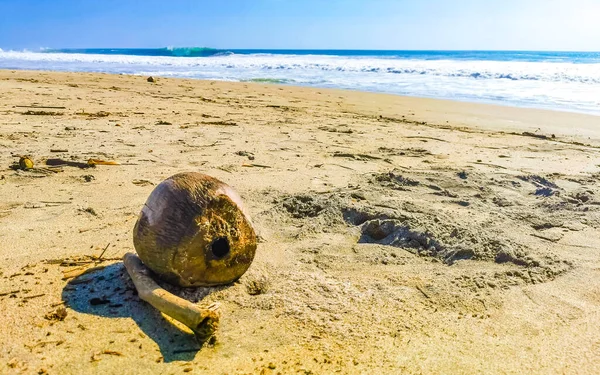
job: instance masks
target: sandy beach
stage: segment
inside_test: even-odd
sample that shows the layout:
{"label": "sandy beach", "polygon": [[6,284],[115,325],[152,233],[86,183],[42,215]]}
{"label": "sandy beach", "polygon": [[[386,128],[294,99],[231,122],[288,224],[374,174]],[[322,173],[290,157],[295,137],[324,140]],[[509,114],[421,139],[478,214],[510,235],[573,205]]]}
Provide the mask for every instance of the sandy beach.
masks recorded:
{"label": "sandy beach", "polygon": [[[4,321],[0,329],[0,373],[49,374],[117,373],[122,374],[399,374],[593,374],[600,365],[600,116],[328,89],[181,79],[159,79],[153,84],[141,76],[0,70],[0,310]],[[233,186],[245,201],[260,239],[256,257],[247,274],[230,286],[178,291],[185,297],[201,304],[219,303],[222,316],[215,346],[199,348],[189,331],[166,318],[138,298],[120,259],[133,249],[132,230],[140,210],[154,186],[175,173],[195,170],[215,177]],[[30,171],[9,168],[27,154],[35,164]],[[70,271],[95,266],[105,266],[95,272],[69,279]],[[120,163],[79,169],[91,158]],[[53,158],[68,161],[73,165],[51,168]]]}

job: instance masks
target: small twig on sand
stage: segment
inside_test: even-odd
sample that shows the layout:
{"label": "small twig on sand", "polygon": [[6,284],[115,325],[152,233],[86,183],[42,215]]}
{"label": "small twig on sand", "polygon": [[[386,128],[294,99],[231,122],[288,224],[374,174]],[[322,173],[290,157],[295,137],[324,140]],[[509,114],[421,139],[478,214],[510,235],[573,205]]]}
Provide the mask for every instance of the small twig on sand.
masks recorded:
{"label": "small twig on sand", "polygon": [[98,258],[98,261],[101,261],[103,256],[110,245],[110,243],[108,243],[105,248],[104,248],[102,252]]}
{"label": "small twig on sand", "polygon": [[28,108],[47,109],[66,109],[66,107],[62,106],[50,106],[32,105],[17,105],[14,107],[21,108]]}
{"label": "small twig on sand", "polygon": [[39,346],[43,347],[42,348],[49,344],[56,344],[57,346],[63,344],[64,342],[64,340],[53,340],[51,341],[43,341],[30,345],[25,344],[24,346],[31,350]]}
{"label": "small twig on sand", "polygon": [[123,356],[123,354],[121,352],[109,350],[102,350],[104,351],[97,352],[93,354],[92,353],[91,360],[93,362],[95,362],[100,360],[100,357],[99,357],[101,354],[119,356]]}
{"label": "small twig on sand", "polygon": [[4,292],[0,293],[0,297],[13,294],[19,293],[22,290],[14,290],[12,291]]}
{"label": "small twig on sand", "polygon": [[350,170],[354,170],[356,169],[339,164],[331,163],[327,163],[330,165],[338,166],[339,167]]}
{"label": "small twig on sand", "polygon": [[421,287],[417,285],[416,288],[417,289],[427,298],[429,299],[430,297]]}
{"label": "small twig on sand", "polygon": [[267,168],[272,168],[271,166],[258,164],[253,164],[245,163],[241,165],[243,166],[241,167],[250,167]]}
{"label": "small twig on sand", "polygon": [[356,153],[358,154],[352,153],[346,153],[337,151],[335,152],[334,152],[332,156],[334,157],[338,157],[349,158],[357,160],[381,160],[382,158],[375,156],[373,156],[368,154],[364,154]]}
{"label": "small twig on sand", "polygon": [[45,296],[45,293],[41,293],[43,294],[39,294],[30,296],[25,296],[21,299],[26,300],[37,298],[40,297]]}
{"label": "small twig on sand", "polygon": [[67,280],[81,276],[90,273],[95,272],[103,269],[107,266],[97,266],[95,267],[87,268],[83,268],[81,267],[64,272],[63,275],[62,280]]}
{"label": "small twig on sand", "polygon": [[220,144],[219,141],[215,141],[217,142],[213,142],[212,144],[202,145],[194,146],[199,148],[202,147],[212,147]]}

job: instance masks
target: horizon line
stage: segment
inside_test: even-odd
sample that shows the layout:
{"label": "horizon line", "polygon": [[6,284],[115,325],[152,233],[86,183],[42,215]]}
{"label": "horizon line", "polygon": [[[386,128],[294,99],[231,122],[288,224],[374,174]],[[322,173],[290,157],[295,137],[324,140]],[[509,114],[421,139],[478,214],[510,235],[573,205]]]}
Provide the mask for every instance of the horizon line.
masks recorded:
{"label": "horizon line", "polygon": [[19,50],[13,49],[4,50],[1,46],[0,50],[7,52],[21,52],[26,51],[33,52],[47,50],[105,50],[109,49],[116,50],[127,50],[176,49],[196,48],[201,49],[225,51],[237,50],[254,51],[347,51],[372,51],[401,52],[548,52],[571,53],[600,53],[600,50],[577,50],[529,49],[377,49],[355,48],[223,48],[200,46],[164,46],[160,47],[57,47],[39,47],[36,49],[23,48]]}

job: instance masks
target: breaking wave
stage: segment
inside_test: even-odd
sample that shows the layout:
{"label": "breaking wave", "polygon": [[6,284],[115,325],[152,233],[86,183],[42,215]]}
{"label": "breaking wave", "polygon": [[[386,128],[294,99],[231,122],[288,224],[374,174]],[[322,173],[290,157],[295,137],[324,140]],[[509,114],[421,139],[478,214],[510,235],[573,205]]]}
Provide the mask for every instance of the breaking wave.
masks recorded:
{"label": "breaking wave", "polygon": [[511,54],[472,52],[462,55],[458,52],[406,53],[400,57],[392,51],[378,56],[376,51],[345,51],[327,51],[321,54],[316,51],[274,51],[224,50],[200,47],[168,47],[155,49],[67,49],[32,52],[0,51],[0,68],[99,72],[226,80],[306,85],[354,89],[408,95],[568,110],[600,114],[600,54],[577,55],[573,57],[567,53],[538,53],[534,59],[532,54]]}
{"label": "breaking wave", "polygon": [[222,50],[205,47],[167,47],[163,48],[146,48],[124,49],[120,48],[106,49],[99,48],[91,49],[43,49],[39,52],[50,53],[79,54],[117,55],[144,56],[184,57],[206,57],[231,54],[231,52],[227,50]]}

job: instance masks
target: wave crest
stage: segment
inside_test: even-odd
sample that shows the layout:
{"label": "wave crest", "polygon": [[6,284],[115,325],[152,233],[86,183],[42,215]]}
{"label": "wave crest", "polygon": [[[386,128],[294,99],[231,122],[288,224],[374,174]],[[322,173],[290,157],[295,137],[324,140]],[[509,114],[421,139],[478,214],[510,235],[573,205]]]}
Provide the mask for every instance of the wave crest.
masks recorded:
{"label": "wave crest", "polygon": [[135,56],[158,57],[207,57],[231,54],[233,52],[226,50],[222,50],[205,47],[166,47],[162,48],[136,48],[132,49],[122,48],[102,48],[80,49],[40,49],[39,52],[49,54],[54,53],[74,55],[72,54],[97,55],[112,55]]}
{"label": "wave crest", "polygon": [[158,49],[158,51],[165,52],[162,56],[185,57],[207,57],[211,56],[228,55],[233,53],[227,50],[222,50],[206,47],[165,47],[167,48]]}

